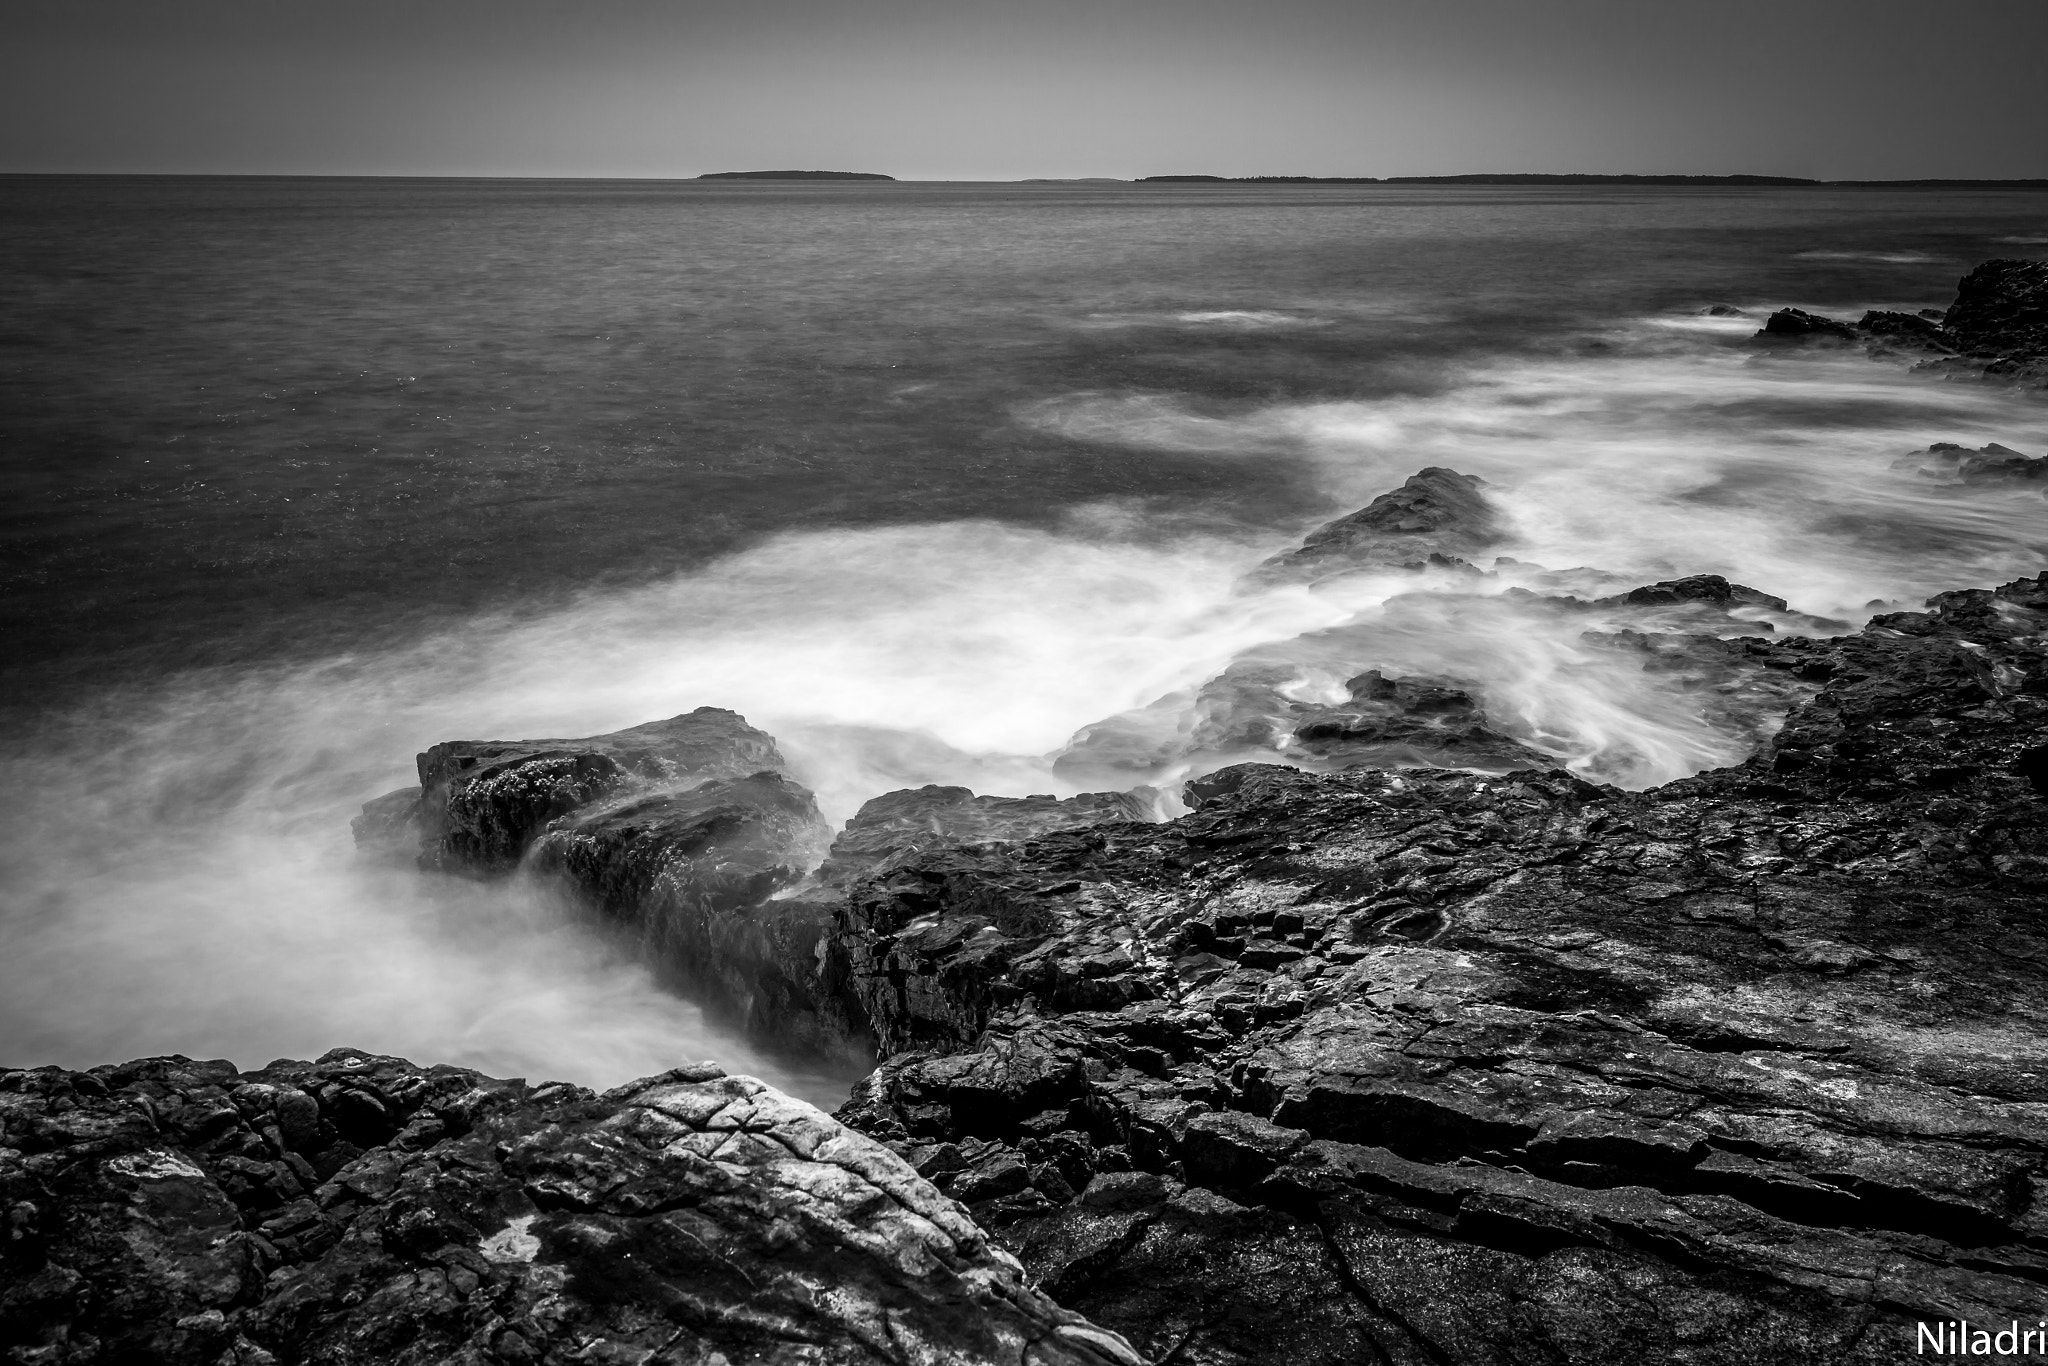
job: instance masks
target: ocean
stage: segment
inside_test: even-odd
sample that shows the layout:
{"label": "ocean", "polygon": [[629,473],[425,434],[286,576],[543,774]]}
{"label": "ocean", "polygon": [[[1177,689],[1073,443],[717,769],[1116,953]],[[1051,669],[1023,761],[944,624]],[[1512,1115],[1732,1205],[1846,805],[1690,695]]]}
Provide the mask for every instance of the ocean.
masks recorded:
{"label": "ocean", "polygon": [[1937,440],[2048,453],[2048,410],[2039,397],[1839,350],[1757,348],[1748,339],[1773,307],[1939,309],[1978,260],[2048,253],[2048,193],[2001,191],[0,177],[0,470],[6,652],[0,708],[0,1064],[82,1066],[166,1051],[260,1063],[344,1046],[601,1086],[705,1056],[833,1105],[853,1077],[848,1063],[768,1054],[726,1034],[575,908],[526,883],[462,884],[358,861],[347,824],[359,802],[409,781],[414,753],[439,739],[594,734],[713,704],[769,730],[835,822],[883,790],[946,781],[993,793],[1074,792],[1051,761],[1079,728],[1192,688],[1248,649],[1340,631],[1346,667],[1475,679],[1496,722],[1591,776],[1637,788],[1745,757],[1755,738],[1512,606],[1513,569],[1458,606],[1415,608],[1409,584],[1371,577],[1337,592],[1245,586],[1250,567],[1431,464],[1482,476],[1512,521],[1515,560],[1616,583],[1720,572],[1844,629],[1937,591],[2039,573],[2048,557],[2048,508],[2038,488],[1946,485],[1899,463]]}

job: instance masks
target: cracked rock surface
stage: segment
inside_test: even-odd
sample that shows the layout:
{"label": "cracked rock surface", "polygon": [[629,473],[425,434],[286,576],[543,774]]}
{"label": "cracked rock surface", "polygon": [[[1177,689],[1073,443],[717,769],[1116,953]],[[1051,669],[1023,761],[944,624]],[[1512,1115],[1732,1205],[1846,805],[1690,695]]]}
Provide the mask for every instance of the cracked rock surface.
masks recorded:
{"label": "cracked rock surface", "polygon": [[610,1363],[729,1366],[739,1362],[1143,1366],[1127,1344],[1028,1287],[1014,1259],[890,1150],[764,1084],[704,1064],[597,1094],[562,1082],[534,1088],[457,1069],[335,1051],[315,1063],[279,1062],[257,1073],[173,1056],[73,1072],[53,1068],[0,1072],[0,1350],[11,1363],[156,1363],[203,1366]]}
{"label": "cracked rock surface", "polygon": [[1750,762],[1633,794],[1558,772],[1304,771],[1241,764],[1190,783],[1194,814],[1165,825],[1122,824],[909,858],[850,889],[843,942],[886,1058],[840,1115],[893,1145],[1013,1247],[1042,1288],[1162,1362],[1894,1362],[1911,1354],[1916,1319],[2033,1324],[2048,1311],[2048,575],[1878,618],[1857,636],[1785,645],[1807,687],[1778,736]]}

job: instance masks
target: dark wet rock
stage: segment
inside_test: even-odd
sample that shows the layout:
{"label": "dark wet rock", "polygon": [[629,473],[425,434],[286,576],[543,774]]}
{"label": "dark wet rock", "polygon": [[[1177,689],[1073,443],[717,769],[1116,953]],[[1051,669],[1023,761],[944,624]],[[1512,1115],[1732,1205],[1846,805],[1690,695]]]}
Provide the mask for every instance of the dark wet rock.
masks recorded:
{"label": "dark wet rock", "polygon": [[1187,818],[1050,834],[1029,844],[923,853],[852,887],[844,914],[856,981],[887,1055],[840,1115],[907,1152],[969,1151],[995,1184],[968,1187],[971,1208],[1017,1251],[1043,1288],[1158,1358],[1219,1363],[1308,1360],[1881,1363],[1911,1354],[1915,1320],[2048,1318],[2048,978],[2048,577],[1941,597],[1838,641],[1691,641],[1679,666],[1707,670],[1717,649],[1785,681],[1795,705],[1778,735],[1750,762],[1633,794],[1557,772],[1306,771],[1243,764],[1189,782]]}
{"label": "dark wet rock", "polygon": [[1757,338],[1776,341],[1855,340],[1858,334],[1853,326],[1827,317],[1788,307],[1774,312],[1756,334]]}
{"label": "dark wet rock", "polygon": [[606,735],[569,740],[455,741],[436,744],[416,758],[420,782],[414,807],[408,811],[402,790],[371,801],[354,825],[359,845],[402,840],[418,830],[420,865],[449,871],[496,872],[515,866],[539,831],[559,817],[620,793],[666,790],[784,768],[773,739],[730,711],[704,707],[680,716]]}
{"label": "dark wet rock", "polygon": [[1553,758],[1491,729],[1474,686],[1454,679],[1426,676],[1389,679],[1379,670],[1370,670],[1346,681],[1347,701],[1301,710],[1291,734],[1290,752],[1338,767],[1457,767],[1499,772],[1552,765]]}
{"label": "dark wet rock", "polygon": [[2048,262],[2019,259],[1995,259],[1981,263],[1958,282],[1956,299],[1943,318],[1943,329],[1957,347],[1971,355],[2038,361],[2048,357]]}
{"label": "dark wet rock", "polygon": [[1904,312],[1872,310],[1865,313],[1856,325],[1857,330],[1872,343],[1872,354],[1949,354],[1955,349],[1940,326],[1938,319]]}
{"label": "dark wet rock", "polygon": [[1745,311],[1732,305],[1722,304],[1715,304],[1701,311],[1704,316],[1723,317],[1738,317],[1747,316]]}
{"label": "dark wet rock", "polygon": [[818,879],[836,886],[927,847],[1023,840],[1056,830],[1083,828],[1106,822],[1152,819],[1157,793],[1144,788],[1123,792],[1085,793],[1065,800],[1042,794],[1020,798],[978,795],[965,787],[932,785],[888,793],[867,801],[833,841],[828,856],[818,870]]}
{"label": "dark wet rock", "polygon": [[1698,602],[1724,608],[1755,606],[1781,612],[1788,610],[1785,600],[1744,585],[1732,583],[1721,575],[1701,574],[1639,587],[1611,598],[1599,600],[1602,604],[1661,605]]}
{"label": "dark wet rock", "polygon": [[772,1035],[803,1045],[860,1048],[863,1032],[828,967],[831,910],[811,902],[778,896],[799,884],[824,851],[831,834],[809,791],[778,772],[762,773],[603,803],[555,820],[533,843],[526,862],[535,874],[560,878],[590,904],[637,935],[654,963],[692,995],[757,1035]]}
{"label": "dark wet rock", "polygon": [[1896,466],[1914,469],[1923,474],[1973,485],[2010,484],[2035,484],[2048,482],[2048,457],[2030,457],[1998,443],[1990,443],[1981,448],[1971,449],[1956,443],[1940,442],[1932,445],[1921,455],[1908,457]]}
{"label": "dark wet rock", "polygon": [[0,1351],[13,1363],[121,1362],[141,1366],[420,1366],[442,1363],[990,1363],[1142,1366],[1127,1344],[1029,1288],[1014,1259],[898,1156],[800,1101],[709,1065],[674,1070],[600,1095],[562,1082],[540,1086],[337,1051],[312,1064],[283,1062],[246,1074],[225,1063],[163,1057],[85,1071],[0,1071],[0,1188],[8,1237],[0,1245]]}
{"label": "dark wet rock", "polygon": [[1483,480],[1442,467],[1428,467],[1411,476],[1400,488],[1375,499],[1368,507],[1326,524],[1306,537],[1301,547],[1268,560],[1256,573],[1260,580],[1320,579],[1335,574],[1370,569],[1472,568],[1466,561],[1503,539],[1504,531],[1497,513],[1483,493]]}
{"label": "dark wet rock", "polygon": [[[1316,768],[1450,766],[1499,771],[1550,764],[1552,758],[1490,727],[1478,684],[1431,675],[1391,679],[1376,669],[1347,678],[1335,701],[1301,695],[1313,665],[1284,646],[1274,651],[1252,651],[1196,690],[1082,729],[1055,762],[1055,771],[1082,781],[1155,776],[1186,764],[1201,772],[1235,762],[1276,758]],[[1301,653],[1343,647],[1333,631]]]}

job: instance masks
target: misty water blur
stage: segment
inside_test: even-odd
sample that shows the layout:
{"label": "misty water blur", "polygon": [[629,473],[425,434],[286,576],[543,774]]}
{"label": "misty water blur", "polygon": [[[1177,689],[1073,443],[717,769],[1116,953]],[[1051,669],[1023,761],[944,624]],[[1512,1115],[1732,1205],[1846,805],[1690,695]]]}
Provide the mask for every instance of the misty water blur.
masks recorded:
{"label": "misty water blur", "polygon": [[[1500,208],[1331,198],[1350,228],[1263,203],[1208,221],[1194,199],[1135,200],[1134,219],[1025,221],[997,292],[952,305],[891,294],[863,317],[853,256],[917,205],[821,196],[823,220],[719,219],[737,241],[766,221],[839,291],[769,291],[792,311],[748,334],[746,276],[720,274],[696,302],[719,323],[601,352],[607,371],[536,331],[499,370],[429,372],[421,407],[383,391],[344,411],[378,458],[330,449],[336,408],[264,409],[265,447],[232,426],[91,435],[121,457],[200,446],[178,487],[38,467],[71,500],[31,531],[60,550],[20,601],[51,660],[6,738],[0,861],[0,1062],[82,1065],[171,1050],[255,1063],[345,1046],[604,1085],[706,1055],[831,1105],[851,1078],[845,1065],[762,1054],[668,992],[601,923],[520,880],[482,886],[360,862],[347,829],[357,803],[412,780],[411,755],[440,739],[596,734],[712,704],[768,729],[835,824],[879,792],[936,781],[1006,795],[1076,790],[1053,761],[1081,727],[1190,692],[1238,658],[1284,661],[1300,696],[1332,695],[1365,668],[1473,681],[1494,725],[1589,775],[1637,787],[1742,758],[1756,739],[1584,634],[1644,623],[1642,614],[1563,613],[1507,589],[1599,595],[1674,575],[1715,572],[1790,600],[1790,614],[1741,613],[1723,631],[1840,629],[1943,589],[2040,571],[2048,548],[2048,506],[2033,488],[1953,486],[1896,465],[1935,440],[2044,449],[2042,408],[1995,387],[1936,383],[1854,352],[1761,352],[1743,342],[1759,319],[1700,317],[1709,294],[1645,312],[1637,284],[1586,297],[1574,232],[1644,220],[1631,280],[1653,279],[1682,213],[1661,201]],[[1486,478],[1511,530],[1493,577],[1360,575],[1317,586],[1252,586],[1247,570],[1430,464]],[[1926,233],[1898,246],[1862,226],[1788,227],[1764,249],[1731,229],[1711,240],[1743,304],[1940,304]],[[566,473],[538,453],[576,433],[500,399],[552,345],[587,383],[570,409],[610,458]],[[1001,204],[961,194],[929,205],[938,257],[883,260],[890,287],[1005,240]],[[1228,244],[1286,232],[1276,265],[1202,248],[1199,291],[1178,256],[1210,226]],[[278,511],[310,464],[337,486],[365,474],[384,503],[320,492],[315,514]],[[265,548],[186,565],[191,527]],[[682,392],[724,345],[743,351],[711,397]],[[1372,226],[1376,249],[1414,269],[1358,268],[1350,232]],[[883,366],[856,337],[935,334]],[[461,327],[489,334],[489,300],[444,294]],[[438,410],[477,427],[466,456],[430,426]],[[1967,220],[1970,242],[2025,226],[2006,209]],[[1437,244],[1455,238],[1482,263],[1467,286]],[[641,254],[627,289],[663,289],[659,254]],[[812,324],[842,368],[820,389]],[[782,446],[733,454],[719,444],[741,429]],[[633,199],[628,246],[663,228]],[[677,436],[657,437],[640,413],[669,403]],[[1134,221],[1161,255],[1109,239]],[[1088,249],[1067,285],[1059,253]]]}

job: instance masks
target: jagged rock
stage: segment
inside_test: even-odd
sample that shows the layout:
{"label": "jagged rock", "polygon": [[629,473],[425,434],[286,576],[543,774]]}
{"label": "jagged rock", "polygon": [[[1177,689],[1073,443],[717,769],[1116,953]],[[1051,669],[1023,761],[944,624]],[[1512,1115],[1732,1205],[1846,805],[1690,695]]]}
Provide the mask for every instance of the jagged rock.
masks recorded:
{"label": "jagged rock", "polygon": [[2038,483],[2048,480],[2048,457],[2030,457],[1995,442],[1974,450],[1956,443],[1938,442],[1930,446],[1924,454],[1907,458],[1894,467],[1910,468],[1931,476],[1953,479],[1964,484]]}
{"label": "jagged rock", "polygon": [[536,835],[554,819],[616,794],[678,788],[785,767],[772,739],[730,711],[703,706],[687,714],[606,735],[571,740],[453,741],[434,745],[416,758],[421,783],[408,809],[405,788],[368,802],[354,826],[358,844],[373,845],[417,837],[420,865],[449,871],[494,872],[514,867]]}
{"label": "jagged rock", "polygon": [[1724,304],[1715,304],[1700,311],[1704,316],[1723,317],[1738,317],[1747,316],[1745,311],[1735,306]]}
{"label": "jagged rock", "polygon": [[1954,349],[1939,324],[1939,314],[1935,318],[1895,311],[1870,310],[1856,324],[1856,330],[1873,343],[1872,354],[1915,353],[1950,354]]}
{"label": "jagged rock", "polygon": [[827,939],[833,923],[831,907],[777,895],[799,884],[827,847],[831,835],[810,792],[780,773],[762,772],[739,779],[612,801],[557,819],[534,840],[526,863],[536,875],[559,877],[602,912],[637,931],[652,961],[693,996],[753,1033],[812,1048],[865,1050],[865,1031],[839,984]]}
{"label": "jagged rock", "polygon": [[1632,794],[1559,773],[1339,772],[1239,765],[1190,782],[1187,818],[1052,834],[1030,845],[928,853],[852,888],[845,913],[849,954],[887,1056],[840,1115],[909,1152],[974,1149],[977,1168],[1008,1174],[970,1204],[1059,1299],[1160,1357],[1218,1363],[1283,1360],[1874,1363],[1909,1354],[1916,1320],[2048,1318],[2048,929],[2048,577],[1943,596],[1840,641],[1727,643],[1782,652],[1776,671],[1809,690],[1771,745],[1748,763]]}
{"label": "jagged rock", "polygon": [[1732,583],[1721,575],[1700,574],[1639,587],[1611,598],[1598,600],[1600,604],[1657,605],[1698,602],[1724,608],[1742,605],[1757,606],[1780,612],[1788,610],[1785,600],[1744,585]]}
{"label": "jagged rock", "polygon": [[711,1065],[682,1068],[598,1095],[570,1084],[529,1085],[336,1050],[314,1064],[283,1062],[246,1074],[225,1063],[166,1057],[72,1073],[55,1068],[0,1072],[0,1188],[8,1236],[0,1246],[0,1351],[18,1363],[126,1362],[139,1366],[422,1366],[426,1363],[729,1362],[1143,1366],[1129,1345],[1027,1286],[1015,1260],[900,1158],[800,1101]]}
{"label": "jagged rock", "polygon": [[1777,310],[1767,320],[1764,326],[1754,335],[1758,338],[1778,341],[1855,340],[1858,334],[1853,326],[1827,317],[1788,307]]}
{"label": "jagged rock", "polygon": [[[1109,776],[1156,777],[1183,765],[1205,770],[1235,762],[1277,758],[1311,767],[1459,766],[1494,772],[1552,763],[1552,758],[1489,727],[1478,684],[1433,675],[1391,679],[1375,668],[1347,679],[1339,701],[1305,699],[1299,690],[1311,667],[1282,646],[1239,658],[1188,697],[1174,697],[1082,729],[1055,761],[1055,771],[1085,782]],[[1309,650],[1341,649],[1340,633],[1329,632]]]}
{"label": "jagged rock", "polygon": [[1980,264],[1958,282],[1957,297],[1943,319],[1943,330],[1962,351],[1979,356],[1991,355],[2017,360],[2038,360],[2048,356],[2048,262],[2019,259],[1993,259]]}
{"label": "jagged rock", "polygon": [[1387,678],[1380,670],[1369,670],[1345,682],[1349,701],[1308,711],[1292,731],[1293,751],[1341,767],[1458,767],[1497,772],[1553,765],[1552,757],[1490,729],[1482,705],[1470,684],[1442,677]]}
{"label": "jagged rock", "polygon": [[1065,800],[1041,794],[1019,798],[977,795],[965,787],[929,785],[887,793],[865,803],[834,841],[817,875],[822,882],[838,885],[927,847],[1023,840],[1056,830],[1082,828],[1105,822],[1151,820],[1157,794],[1146,787],[1124,792],[1085,793]]}
{"label": "jagged rock", "polygon": [[1499,542],[1505,535],[1497,513],[1481,491],[1486,485],[1478,478],[1441,467],[1427,467],[1411,477],[1398,489],[1380,496],[1365,508],[1329,523],[1308,535],[1300,548],[1269,559],[1254,576],[1262,582],[1319,578],[1364,569],[1441,567],[1470,569],[1468,558]]}

